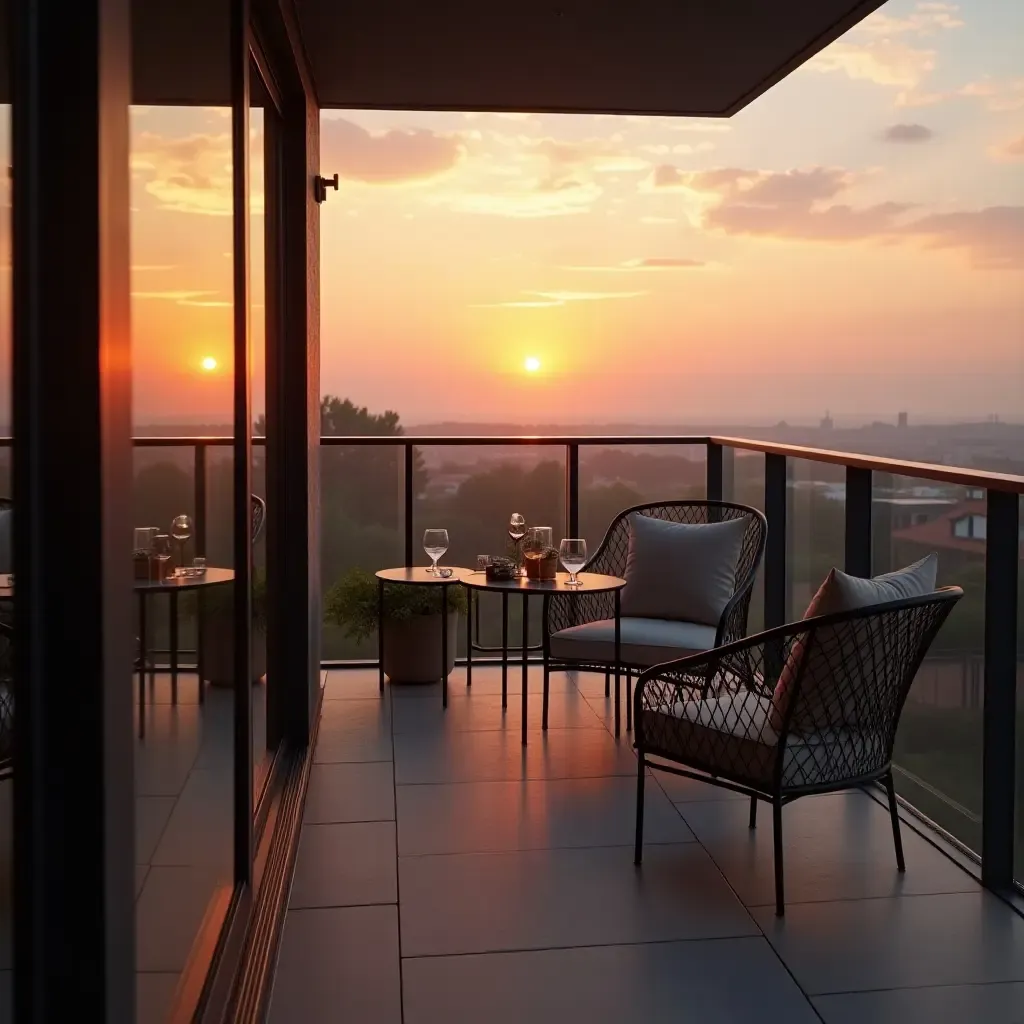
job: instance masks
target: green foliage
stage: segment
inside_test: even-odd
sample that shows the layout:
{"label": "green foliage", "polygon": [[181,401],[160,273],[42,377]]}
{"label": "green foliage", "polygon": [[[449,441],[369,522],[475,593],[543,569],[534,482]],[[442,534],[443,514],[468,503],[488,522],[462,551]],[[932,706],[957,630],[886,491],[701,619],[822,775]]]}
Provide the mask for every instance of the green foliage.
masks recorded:
{"label": "green foliage", "polygon": [[[267,630],[267,612],[268,596],[266,574],[257,568],[252,578],[251,608],[253,629],[264,634]],[[203,601],[204,613],[215,616],[228,616],[232,613],[235,584],[220,585],[203,589]],[[185,591],[179,599],[179,611],[183,616],[190,617],[195,615],[198,605],[197,597],[198,591]]]}
{"label": "green foliage", "polygon": [[[378,581],[371,573],[361,569],[351,569],[332,586],[326,595],[324,617],[326,622],[343,627],[347,636],[357,641],[363,640],[374,632],[378,625]],[[441,596],[436,587],[387,585],[384,591],[384,614],[386,618],[401,621],[420,616],[439,615]],[[449,611],[467,612],[467,594],[462,586],[449,586],[447,590],[447,607]]]}

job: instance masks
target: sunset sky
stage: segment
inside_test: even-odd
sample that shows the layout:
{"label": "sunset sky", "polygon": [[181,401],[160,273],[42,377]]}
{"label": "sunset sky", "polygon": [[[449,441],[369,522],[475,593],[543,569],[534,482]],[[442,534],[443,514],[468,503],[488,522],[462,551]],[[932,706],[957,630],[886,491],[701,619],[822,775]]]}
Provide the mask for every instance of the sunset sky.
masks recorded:
{"label": "sunset sky", "polygon": [[[1024,4],[999,0],[957,4],[891,0],[881,10],[734,118],[720,121],[610,116],[326,111],[322,117],[322,174],[340,173],[341,189],[322,206],[322,388],[378,409],[396,408],[407,424],[442,419],[574,423],[620,421],[706,423],[815,420],[828,408],[839,421],[891,418],[902,408],[922,420],[997,414],[1024,420]],[[231,306],[230,123],[227,110],[135,107],[132,117],[133,310],[136,422],[229,418]],[[260,167],[256,165],[254,226],[259,227]],[[254,317],[263,316],[257,280]]]}

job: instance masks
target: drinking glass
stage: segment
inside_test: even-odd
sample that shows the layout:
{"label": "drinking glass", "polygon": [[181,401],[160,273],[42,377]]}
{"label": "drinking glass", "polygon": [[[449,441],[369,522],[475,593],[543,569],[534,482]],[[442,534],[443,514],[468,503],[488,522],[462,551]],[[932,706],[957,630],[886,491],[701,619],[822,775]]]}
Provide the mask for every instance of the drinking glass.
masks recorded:
{"label": "drinking glass", "polygon": [[169,536],[165,534],[159,534],[153,538],[152,552],[158,564],[157,577],[157,581],[161,582],[167,578],[166,566],[172,555],[171,545],[171,541]]}
{"label": "drinking glass", "polygon": [[177,515],[172,521],[170,533],[172,538],[177,542],[179,550],[178,555],[178,564],[179,568],[183,568],[185,564],[184,553],[185,546],[192,533],[192,522],[188,514]]}
{"label": "drinking glass", "polygon": [[560,543],[559,554],[560,560],[570,577],[565,585],[572,586],[582,586],[581,582],[577,577],[577,573],[585,566],[587,559],[587,550],[586,541],[581,538],[563,538]]}
{"label": "drinking glass", "polygon": [[437,563],[447,550],[449,545],[448,533],[446,529],[428,529],[424,531],[423,542],[423,547],[427,555],[431,558],[432,562],[428,572],[433,575],[438,575]]}
{"label": "drinking glass", "polygon": [[526,531],[526,519],[520,514],[514,512],[510,518],[508,529],[508,535],[515,545],[515,557],[517,568],[517,572],[521,570],[521,554],[520,543],[525,535]]}

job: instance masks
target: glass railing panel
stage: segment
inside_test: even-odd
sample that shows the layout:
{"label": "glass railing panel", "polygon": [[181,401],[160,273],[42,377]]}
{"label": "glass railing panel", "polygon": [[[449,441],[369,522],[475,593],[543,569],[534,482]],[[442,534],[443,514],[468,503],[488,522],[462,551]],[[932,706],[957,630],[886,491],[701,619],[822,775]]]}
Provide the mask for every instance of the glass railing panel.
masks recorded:
{"label": "glass railing panel", "polygon": [[896,790],[929,818],[973,850],[981,851],[985,579],[985,493],[969,493],[963,488],[920,479],[876,474],[873,493],[874,569],[876,573],[902,567],[934,552],[938,559],[938,585],[959,585],[965,593],[934,641],[910,689],[897,736],[894,758]]}
{"label": "glass railing panel", "polygon": [[[761,453],[736,451],[733,460],[733,470],[731,499],[737,503],[751,506],[763,512],[765,503],[764,496],[765,456]],[[764,563],[762,558],[752,590],[747,629],[748,636],[764,629]]]}
{"label": "glass railing panel", "polygon": [[1024,886],[1024,498],[1020,498],[1019,518],[1022,528],[1018,567],[1016,691],[1016,745],[1015,788],[1016,810],[1014,864],[1014,876],[1018,883]]}

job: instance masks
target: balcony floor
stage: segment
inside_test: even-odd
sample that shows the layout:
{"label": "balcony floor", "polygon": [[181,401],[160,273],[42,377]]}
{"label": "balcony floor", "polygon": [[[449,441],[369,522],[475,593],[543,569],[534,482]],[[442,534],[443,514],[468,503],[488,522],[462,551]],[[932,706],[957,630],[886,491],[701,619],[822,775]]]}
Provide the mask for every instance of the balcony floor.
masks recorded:
{"label": "balcony floor", "polygon": [[[452,678],[447,714],[436,687],[377,692],[376,671],[329,672],[298,858],[273,995],[271,1024],[346,1020],[366,1024],[496,1024],[647,1021],[656,1022],[821,1021],[1019,1024],[1024,1018],[1024,921],[925,840],[904,826],[907,874],[897,874],[887,811],[864,792],[806,798],[784,810],[787,914],[781,923],[774,916],[770,814],[749,832],[746,799],[659,772],[647,781],[647,847],[640,872],[632,864],[635,763],[628,736],[612,737],[601,675],[553,675],[550,730],[540,732],[540,669],[531,674],[531,736],[525,752],[520,743],[518,694],[502,719],[498,669],[477,670],[469,693],[460,668]],[[519,692],[519,670],[511,670],[509,692]]]}

